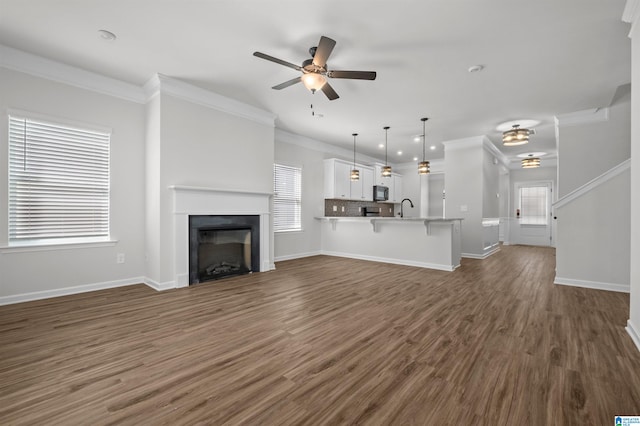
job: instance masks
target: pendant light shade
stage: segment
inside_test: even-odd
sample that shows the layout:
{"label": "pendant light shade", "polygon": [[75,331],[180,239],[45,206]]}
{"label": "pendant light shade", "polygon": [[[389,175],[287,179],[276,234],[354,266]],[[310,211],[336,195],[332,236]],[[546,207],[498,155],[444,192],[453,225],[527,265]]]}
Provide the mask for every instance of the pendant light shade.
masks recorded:
{"label": "pendant light shade", "polygon": [[540,167],[540,158],[534,157],[531,157],[523,159],[521,161],[522,168],[535,168]]}
{"label": "pendant light shade", "polygon": [[518,124],[514,124],[510,130],[503,132],[503,138],[502,138],[504,146],[516,146],[525,144],[529,142],[530,129],[521,129]]}
{"label": "pendant light shade", "polygon": [[420,119],[423,123],[423,132],[422,136],[423,146],[423,156],[422,161],[418,163],[418,173],[421,175],[430,174],[430,162],[425,160],[426,154],[426,133],[425,129],[426,121],[429,119],[425,117]]}
{"label": "pendant light shade", "polygon": [[350,174],[350,179],[353,181],[358,181],[359,179],[359,170],[356,169],[356,138],[358,135],[357,133],[353,133],[352,135],[354,139],[353,146],[353,150],[354,154],[353,159],[353,167]]}
{"label": "pendant light shade", "polygon": [[381,172],[382,177],[390,177],[392,173],[392,168],[388,164],[387,154],[388,152],[388,132],[389,126],[385,126],[383,129],[385,130],[385,165],[382,169],[382,174]]}

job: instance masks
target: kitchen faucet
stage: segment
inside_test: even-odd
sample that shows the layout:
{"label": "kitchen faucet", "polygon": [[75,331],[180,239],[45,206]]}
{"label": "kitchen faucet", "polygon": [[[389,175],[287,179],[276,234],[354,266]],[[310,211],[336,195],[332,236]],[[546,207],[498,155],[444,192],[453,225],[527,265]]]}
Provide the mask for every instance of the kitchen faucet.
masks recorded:
{"label": "kitchen faucet", "polygon": [[400,217],[403,218],[404,216],[403,209],[403,205],[404,201],[409,201],[411,209],[412,208],[414,208],[413,202],[408,198],[404,198],[401,202],[401,204]]}

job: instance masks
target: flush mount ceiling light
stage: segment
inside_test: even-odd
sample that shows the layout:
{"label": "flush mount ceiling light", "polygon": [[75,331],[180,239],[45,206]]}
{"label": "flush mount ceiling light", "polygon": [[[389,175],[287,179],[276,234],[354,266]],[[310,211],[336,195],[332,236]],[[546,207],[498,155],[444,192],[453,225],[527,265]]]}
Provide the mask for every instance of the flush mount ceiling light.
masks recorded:
{"label": "flush mount ceiling light", "polygon": [[115,41],[117,37],[116,36],[115,34],[107,30],[102,29],[98,31],[99,37],[107,41]]}
{"label": "flush mount ceiling light", "polygon": [[510,130],[503,132],[502,140],[504,146],[516,146],[525,144],[529,142],[530,129],[520,128],[520,125],[514,124]]}
{"label": "flush mount ceiling light", "polygon": [[423,157],[422,161],[418,163],[418,173],[421,175],[425,175],[430,173],[430,162],[425,160],[426,154],[426,121],[429,119],[425,117],[420,119],[423,123],[423,132],[422,136],[423,142]]}
{"label": "flush mount ceiling light", "polygon": [[356,138],[358,135],[357,133],[353,133],[352,135],[354,139],[353,148],[354,155],[353,158],[353,167],[351,171],[350,178],[353,181],[358,181],[359,179],[359,170],[356,169]]}
{"label": "flush mount ceiling light", "polygon": [[382,169],[382,174],[381,172],[382,177],[390,177],[392,173],[392,168],[388,164],[387,154],[388,152],[388,132],[389,126],[385,126],[383,129],[385,130],[385,165]]}
{"label": "flush mount ceiling light", "polygon": [[529,157],[522,159],[521,162],[522,168],[535,168],[540,167],[540,158],[536,157],[533,157],[533,154],[529,154]]}

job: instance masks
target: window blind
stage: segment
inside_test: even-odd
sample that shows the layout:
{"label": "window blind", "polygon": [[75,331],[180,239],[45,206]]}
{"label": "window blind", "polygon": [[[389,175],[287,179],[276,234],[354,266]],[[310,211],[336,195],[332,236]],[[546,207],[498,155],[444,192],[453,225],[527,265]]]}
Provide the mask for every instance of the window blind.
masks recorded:
{"label": "window blind", "polygon": [[548,221],[548,188],[545,186],[533,186],[529,187],[520,187],[520,204],[521,214],[520,223],[527,225],[547,225]]}
{"label": "window blind", "polygon": [[302,229],[301,222],[301,188],[302,170],[298,168],[276,164],[274,166],[274,231],[294,231]]}
{"label": "window blind", "polygon": [[109,237],[109,182],[110,134],[96,131],[71,127],[59,124],[9,115],[9,242],[17,242],[94,237]]}

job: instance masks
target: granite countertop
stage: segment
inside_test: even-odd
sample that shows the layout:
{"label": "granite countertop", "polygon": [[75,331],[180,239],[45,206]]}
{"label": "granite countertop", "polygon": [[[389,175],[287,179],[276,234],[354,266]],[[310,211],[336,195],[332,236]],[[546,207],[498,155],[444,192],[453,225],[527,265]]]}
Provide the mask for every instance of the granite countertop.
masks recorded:
{"label": "granite countertop", "polygon": [[457,217],[449,217],[445,218],[439,217],[406,217],[402,218],[398,217],[367,216],[323,216],[321,217],[316,217],[316,219],[323,220],[373,220],[396,221],[423,221],[435,222],[442,221],[442,222],[458,220],[463,220],[463,218]]}

